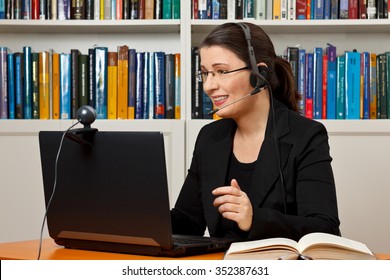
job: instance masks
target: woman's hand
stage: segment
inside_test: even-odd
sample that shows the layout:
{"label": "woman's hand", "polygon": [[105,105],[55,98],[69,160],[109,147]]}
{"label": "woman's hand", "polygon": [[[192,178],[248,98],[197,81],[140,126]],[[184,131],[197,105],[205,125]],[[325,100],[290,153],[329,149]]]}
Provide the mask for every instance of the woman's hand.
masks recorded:
{"label": "woman's hand", "polygon": [[239,228],[244,231],[249,231],[252,223],[253,211],[251,203],[246,193],[241,191],[240,187],[235,179],[231,179],[231,186],[224,186],[216,188],[211,193],[217,197],[214,201],[213,205],[218,208],[218,210],[224,218],[226,218],[236,222]]}

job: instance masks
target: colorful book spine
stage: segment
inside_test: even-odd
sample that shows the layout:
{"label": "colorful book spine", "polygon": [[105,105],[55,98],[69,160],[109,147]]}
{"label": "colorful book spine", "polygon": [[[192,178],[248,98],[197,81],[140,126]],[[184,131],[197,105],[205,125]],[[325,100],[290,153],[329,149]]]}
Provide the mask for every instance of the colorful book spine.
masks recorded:
{"label": "colorful book spine", "polygon": [[23,54],[19,52],[14,53],[15,59],[15,108],[16,118],[18,119],[22,119],[24,118],[23,113]]}
{"label": "colorful book spine", "polygon": [[176,53],[175,56],[175,119],[181,119],[181,59],[180,61],[181,56],[180,53]]}
{"label": "colorful book spine", "polygon": [[172,4],[173,0],[165,0],[163,1],[162,2],[162,18],[165,19],[172,19]]}
{"label": "colorful book spine", "polygon": [[8,57],[7,59],[8,51],[6,47],[0,47],[0,119],[7,119],[8,117],[8,80],[7,63]]}
{"label": "colorful book spine", "polygon": [[128,118],[130,119],[134,119],[135,117],[136,96],[136,66],[137,68],[136,61],[136,50],[134,49],[129,49],[128,58],[129,56],[129,75],[128,82],[129,80],[128,97]]}
{"label": "colorful book spine", "polygon": [[212,19],[220,19],[220,4],[218,0],[212,0]]}
{"label": "colorful book spine", "polygon": [[145,53],[143,52],[136,52],[136,83],[135,104],[135,119],[142,119],[143,117],[143,97],[144,91],[143,93],[144,81],[144,59]]}
{"label": "colorful book spine", "polygon": [[59,53],[53,53],[52,58],[52,87],[53,91],[52,94],[52,111],[53,119],[60,119],[60,57]]}
{"label": "colorful book spine", "polygon": [[97,115],[97,119],[107,119],[107,79],[108,51],[108,47],[95,47],[95,75],[96,83],[95,94],[96,92],[95,108]]}
{"label": "colorful book spine", "polygon": [[336,78],[337,83],[336,92],[336,119],[345,119],[345,55],[341,55],[336,58],[337,75]]}
{"label": "colorful book spine", "polygon": [[327,81],[327,109],[326,116],[327,114],[327,119],[336,119],[336,85],[337,81],[336,79],[337,74],[336,61],[337,57],[336,52],[336,47],[330,44],[329,43],[326,50],[328,58]]}
{"label": "colorful book spine", "polygon": [[31,66],[32,68],[31,61],[31,47],[25,46],[27,47],[23,47],[23,57],[24,79],[23,83],[24,87],[24,100],[23,104],[24,116],[25,119],[32,119],[32,75]]}
{"label": "colorful book spine", "polygon": [[155,52],[155,89],[156,87],[155,96],[156,94],[155,101],[155,118],[158,119],[164,119],[165,117],[165,53],[163,52]]}
{"label": "colorful book spine", "polygon": [[71,57],[70,53],[62,53],[59,55],[60,63],[60,119],[71,119]]}
{"label": "colorful book spine", "polygon": [[174,119],[175,115],[175,91],[174,93],[175,87],[175,71],[174,66],[175,68],[174,54],[166,54],[165,57],[165,118],[168,119]]}
{"label": "colorful book spine", "polygon": [[79,106],[81,106],[88,105],[89,95],[89,66],[88,55],[84,54],[80,54],[79,56],[78,63],[78,70],[79,76],[78,81],[78,91],[79,97],[78,102]]}
{"label": "colorful book spine", "polygon": [[145,119],[149,119],[151,114],[149,104],[149,85],[150,87],[149,78],[149,74],[150,56],[149,52],[145,52],[144,54],[143,81],[143,94],[142,92],[143,101],[142,106],[143,104],[142,113],[142,118]]}
{"label": "colorful book spine", "polygon": [[40,119],[50,119],[50,108],[49,75],[49,53],[46,51],[41,51],[43,52],[39,52],[39,97]]}
{"label": "colorful book spine", "polygon": [[327,95],[328,71],[328,57],[326,53],[324,53],[322,57],[322,95],[321,93],[322,99],[322,113],[321,118],[323,119],[327,119]]}
{"label": "colorful book spine", "polygon": [[117,115],[118,119],[128,119],[127,111],[128,103],[128,90],[129,82],[128,84],[129,76],[128,78],[129,73],[129,69],[128,52],[129,48],[126,44],[118,47],[118,103],[117,108],[118,112]]}
{"label": "colorful book spine", "polygon": [[7,53],[7,70],[8,94],[7,99],[8,97],[8,118],[11,119],[16,119],[15,106],[15,69],[14,54],[12,53]]}
{"label": "colorful book spine", "polygon": [[300,48],[298,52],[298,78],[297,83],[298,81],[297,87],[298,93],[300,98],[298,102],[298,108],[299,112],[303,115],[305,115],[305,99],[306,77],[305,73],[306,69],[306,50],[301,48]]}
{"label": "colorful book spine", "polygon": [[148,74],[149,72],[148,78],[148,82],[149,94],[148,92],[149,100],[149,118],[152,119],[155,117],[155,112],[154,114],[155,106],[154,107],[155,99],[155,65],[154,52],[149,52],[149,69]]}
{"label": "colorful book spine", "polygon": [[363,119],[370,119],[370,80],[369,82],[370,76],[370,54],[367,52],[362,52],[361,55],[361,106],[362,110],[361,117]]}
{"label": "colorful book spine", "polygon": [[345,119],[360,119],[360,53],[353,51],[346,51],[345,54],[345,76],[346,74],[345,83]]}
{"label": "colorful book spine", "polygon": [[301,20],[302,20],[306,19],[307,15],[307,1],[305,0],[296,0],[296,19]]}
{"label": "colorful book spine", "polygon": [[172,19],[180,19],[180,0],[172,0]]}
{"label": "colorful book spine", "polygon": [[376,53],[370,53],[370,119],[376,119],[377,117],[377,86],[376,88],[377,80],[377,57]]}
{"label": "colorful book spine", "polygon": [[89,48],[88,51],[88,55],[89,83],[88,103],[91,107],[95,108],[96,90],[95,84],[96,84],[95,62],[95,52],[94,48]]}
{"label": "colorful book spine", "polygon": [[314,71],[313,73],[314,64],[313,53],[306,53],[306,69],[305,73],[306,77],[305,101],[305,116],[308,118],[312,119],[313,117],[313,81]]}
{"label": "colorful book spine", "polygon": [[39,99],[39,53],[37,52],[33,52],[31,56],[32,58],[32,118],[34,119],[38,119],[40,118]]}
{"label": "colorful book spine", "polygon": [[71,110],[71,118],[76,119],[76,114],[79,107],[79,57],[81,53],[78,49],[72,49],[70,50],[71,58],[71,103],[72,101]]}
{"label": "colorful book spine", "polygon": [[322,64],[323,58],[323,49],[320,47],[316,47],[314,48],[313,57],[313,74],[314,72],[313,81],[313,118],[316,119],[321,119],[322,117],[322,92],[323,68]]}
{"label": "colorful book spine", "polygon": [[109,51],[108,54],[108,67],[107,82],[108,86],[107,93],[107,118],[110,119],[117,119],[117,114],[118,90],[117,92],[118,86],[118,53]]}

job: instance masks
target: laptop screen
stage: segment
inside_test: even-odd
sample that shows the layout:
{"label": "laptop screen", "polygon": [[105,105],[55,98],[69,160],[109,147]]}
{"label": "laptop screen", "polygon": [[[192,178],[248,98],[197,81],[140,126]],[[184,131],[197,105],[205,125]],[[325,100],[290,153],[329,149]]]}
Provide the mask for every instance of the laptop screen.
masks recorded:
{"label": "laptop screen", "polygon": [[[171,247],[171,234],[170,213],[163,136],[161,132],[103,132],[97,131],[91,145],[82,144],[65,136],[58,160],[55,192],[49,207],[47,215],[47,223],[50,236],[60,245],[71,240],[84,240],[157,246],[165,248]],[[63,131],[40,131],[39,138],[45,200],[47,206],[53,191],[55,176],[55,169],[56,159]]]}

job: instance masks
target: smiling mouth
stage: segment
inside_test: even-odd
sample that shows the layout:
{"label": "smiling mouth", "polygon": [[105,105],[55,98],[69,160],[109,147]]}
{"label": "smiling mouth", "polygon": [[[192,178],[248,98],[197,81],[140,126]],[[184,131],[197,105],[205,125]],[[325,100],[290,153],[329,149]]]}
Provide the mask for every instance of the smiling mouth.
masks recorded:
{"label": "smiling mouth", "polygon": [[215,106],[219,106],[219,105],[224,103],[229,97],[228,95],[224,95],[226,96],[222,96],[214,97],[212,98],[214,102]]}

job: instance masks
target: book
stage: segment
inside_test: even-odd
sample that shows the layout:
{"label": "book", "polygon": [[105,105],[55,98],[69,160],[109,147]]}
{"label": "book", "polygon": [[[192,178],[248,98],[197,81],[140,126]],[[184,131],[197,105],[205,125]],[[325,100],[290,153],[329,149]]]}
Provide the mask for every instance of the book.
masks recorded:
{"label": "book", "polygon": [[174,54],[165,54],[165,118],[168,119],[174,119],[175,117],[175,72],[174,74],[175,68],[174,64],[175,66]]}
{"label": "book", "polygon": [[345,119],[345,55],[341,55],[336,57],[336,67],[337,71],[336,76],[336,119]]}
{"label": "book", "polygon": [[32,78],[31,51],[32,53],[31,47],[27,46],[26,46],[24,47],[23,48],[23,56],[24,78],[23,85],[24,89],[23,90],[24,94],[23,109],[24,118],[27,119],[32,119]]}
{"label": "book", "polygon": [[369,77],[370,85],[370,119],[376,119],[377,117],[377,89],[376,85],[377,75],[377,64],[376,66],[377,61],[377,57],[376,53],[370,53],[370,79]]}
{"label": "book", "polygon": [[0,47],[0,119],[7,119],[8,117],[8,87],[7,89],[8,77],[7,68],[8,52],[6,47]]}
{"label": "book", "polygon": [[78,71],[79,77],[78,88],[79,98],[78,103],[79,101],[79,107],[86,105],[88,105],[89,96],[89,66],[88,55],[84,54],[80,54],[79,56],[78,65]]}
{"label": "book", "polygon": [[61,53],[59,57],[60,71],[59,70],[60,80],[60,119],[71,119],[71,72],[70,74],[71,68],[71,53]]}
{"label": "book", "polygon": [[129,65],[128,76],[128,103],[127,107],[128,112],[127,115],[128,119],[133,119],[135,118],[136,92],[136,50],[134,49],[129,49],[128,54]]}
{"label": "book", "polygon": [[313,57],[313,118],[316,119],[321,119],[322,117],[322,106],[323,100],[322,96],[323,76],[323,49],[320,47],[316,47],[314,48]]}
{"label": "book", "polygon": [[118,90],[117,92],[118,86],[117,82],[118,80],[118,54],[117,52],[109,51],[108,54],[108,61],[107,84],[108,85],[107,92],[107,118],[110,119],[117,119],[117,104],[118,94],[117,96]]}
{"label": "book", "polygon": [[327,56],[328,56],[327,79],[327,107],[326,105],[327,112],[326,110],[327,119],[336,119],[336,76],[337,72],[336,63],[336,47],[328,43],[328,45],[326,49]]}
{"label": "book", "polygon": [[107,78],[108,72],[107,74],[108,68],[108,47],[95,47],[95,108],[97,115],[97,119],[107,119]]}
{"label": "book", "polygon": [[317,260],[321,259],[334,260],[377,260],[374,255],[365,244],[354,240],[326,233],[315,232],[307,234],[298,241],[286,238],[272,238],[252,241],[240,242],[233,242],[223,258],[226,260],[259,259],[279,260],[288,259],[312,259]]}
{"label": "book", "polygon": [[313,57],[313,53],[306,53],[306,57],[305,62],[306,60],[305,73],[306,86],[305,91],[305,116],[310,119],[314,118],[313,117],[313,77],[314,73],[313,72],[314,61]]}
{"label": "book", "polygon": [[117,115],[118,119],[127,119],[128,95],[128,76],[129,72],[128,53],[129,48],[126,44],[122,46],[118,46],[117,50],[118,54],[118,96]]}
{"label": "book", "polygon": [[39,105],[39,53],[34,51],[31,55],[32,63],[32,118],[34,119],[38,119],[40,118]]}
{"label": "book", "polygon": [[143,117],[143,107],[144,85],[144,59],[145,53],[143,52],[136,52],[136,81],[135,102],[135,119],[142,119]]}
{"label": "book", "polygon": [[180,53],[175,53],[175,119],[180,119],[181,117],[181,71],[180,67],[181,67],[180,57],[181,57]]}
{"label": "book", "polygon": [[7,54],[7,78],[8,88],[7,86],[8,92],[8,97],[7,95],[8,101],[8,118],[11,119],[15,119],[16,115],[15,110],[15,71],[14,54],[9,52]]}
{"label": "book", "polygon": [[346,51],[345,54],[345,119],[360,119],[360,53],[355,51]]}
{"label": "book", "polygon": [[53,53],[53,58],[52,56],[53,61],[52,66],[53,80],[52,78],[53,85],[52,106],[53,119],[60,119],[60,57],[59,53]]}
{"label": "book", "polygon": [[15,113],[16,119],[22,119],[24,118],[23,111],[23,78],[24,80],[23,73],[23,53],[19,52],[14,53],[15,73]]}
{"label": "book", "polygon": [[156,120],[157,119],[164,119],[165,117],[165,53],[163,52],[155,52],[155,58],[154,56],[155,64],[155,101],[154,103],[155,109],[154,111]]}

